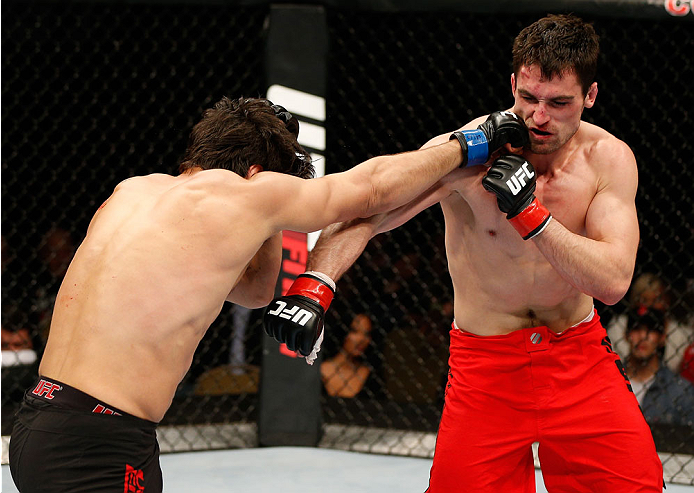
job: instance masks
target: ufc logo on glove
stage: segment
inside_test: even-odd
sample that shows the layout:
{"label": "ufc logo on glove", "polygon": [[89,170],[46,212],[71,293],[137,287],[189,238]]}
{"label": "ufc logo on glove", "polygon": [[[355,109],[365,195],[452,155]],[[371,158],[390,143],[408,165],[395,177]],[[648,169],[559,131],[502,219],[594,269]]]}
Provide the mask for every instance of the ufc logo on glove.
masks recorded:
{"label": "ufc logo on glove", "polygon": [[530,179],[535,176],[534,172],[528,169],[529,164],[526,160],[525,162],[506,183],[509,189],[514,196],[518,194],[526,184],[526,179]]}
{"label": "ufc logo on glove", "polygon": [[269,315],[278,316],[282,318],[287,319],[303,327],[313,317],[312,313],[295,305],[290,308],[286,308],[288,304],[284,301],[278,299],[273,301],[278,305],[276,309],[267,311]]}

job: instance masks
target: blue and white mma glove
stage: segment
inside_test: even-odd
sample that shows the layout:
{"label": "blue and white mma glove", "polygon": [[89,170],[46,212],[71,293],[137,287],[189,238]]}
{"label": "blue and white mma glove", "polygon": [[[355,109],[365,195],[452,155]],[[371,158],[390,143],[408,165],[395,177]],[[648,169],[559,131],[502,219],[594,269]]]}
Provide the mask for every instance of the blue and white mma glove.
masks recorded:
{"label": "blue and white mma glove", "polygon": [[513,147],[527,147],[529,143],[529,135],[525,123],[514,113],[510,111],[498,111],[489,115],[486,121],[479,125],[476,130],[459,130],[452,133],[450,139],[457,138],[463,150],[463,162],[460,167],[470,165],[479,165],[487,162],[491,154],[508,143]]}

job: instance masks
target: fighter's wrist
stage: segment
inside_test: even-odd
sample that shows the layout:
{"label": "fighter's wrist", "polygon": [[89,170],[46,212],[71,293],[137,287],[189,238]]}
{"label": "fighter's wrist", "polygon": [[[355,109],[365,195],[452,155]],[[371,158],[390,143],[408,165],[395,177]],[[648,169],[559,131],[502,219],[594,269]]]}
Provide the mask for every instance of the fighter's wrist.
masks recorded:
{"label": "fighter's wrist", "polygon": [[489,155],[489,149],[487,137],[482,130],[477,129],[475,130],[469,130],[457,131],[450,135],[450,139],[456,138],[460,144],[463,150],[463,161],[461,166],[484,164],[487,160]]}
{"label": "fighter's wrist", "polygon": [[315,277],[316,277],[330,286],[334,293],[336,290],[336,284],[334,280],[327,275],[321,272],[315,271],[307,271],[303,274],[311,275]]}
{"label": "fighter's wrist", "polygon": [[529,205],[516,215],[512,217],[508,217],[509,222],[519,233],[524,240],[528,240],[533,238],[543,232],[551,220],[552,216],[548,209],[539,202],[535,197]]}
{"label": "fighter's wrist", "polygon": [[320,273],[320,277],[316,275],[316,272],[308,272],[299,275],[287,292],[286,296],[298,295],[318,302],[325,311],[330,305],[335,293],[334,281],[324,274]]}

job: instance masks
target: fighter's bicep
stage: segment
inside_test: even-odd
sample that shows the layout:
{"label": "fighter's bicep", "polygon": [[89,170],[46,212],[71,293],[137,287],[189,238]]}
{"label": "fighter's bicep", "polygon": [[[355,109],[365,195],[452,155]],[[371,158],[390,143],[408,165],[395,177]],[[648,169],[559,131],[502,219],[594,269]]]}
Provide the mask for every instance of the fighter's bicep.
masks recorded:
{"label": "fighter's bicep", "polygon": [[623,256],[627,258],[635,256],[639,240],[639,226],[635,203],[636,177],[634,176],[623,180],[618,184],[612,183],[599,190],[596,194],[587,210],[585,224],[587,237],[614,246],[616,256]]}
{"label": "fighter's bicep", "polygon": [[635,251],[638,246],[639,230],[638,219],[635,204],[635,197],[638,184],[638,174],[634,157],[630,149],[619,141],[607,153],[610,163],[603,167],[604,171],[599,181],[598,190],[589,207],[586,214],[586,232],[589,238],[616,244],[630,254]]}
{"label": "fighter's bicep", "polygon": [[305,180],[288,176],[280,176],[266,187],[263,192],[268,200],[267,209],[276,228],[304,232],[317,231],[332,223],[358,217],[365,208],[365,203],[368,199],[368,184],[360,184],[348,179],[340,179],[335,174],[324,177],[310,180]]}
{"label": "fighter's bicep", "polygon": [[635,206],[626,202],[616,195],[608,193],[601,193],[594,198],[586,214],[586,233],[589,238],[599,241],[624,243],[631,244],[638,243],[638,223]]}

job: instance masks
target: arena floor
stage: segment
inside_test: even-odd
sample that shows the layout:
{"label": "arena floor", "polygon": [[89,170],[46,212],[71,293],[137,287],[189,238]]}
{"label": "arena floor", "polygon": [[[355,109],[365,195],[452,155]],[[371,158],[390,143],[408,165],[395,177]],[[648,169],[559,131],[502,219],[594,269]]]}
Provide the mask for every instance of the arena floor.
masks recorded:
{"label": "arena floor", "polygon": [[[410,492],[423,493],[427,486],[431,459],[426,459],[379,455],[315,448],[285,447],[275,447],[166,454],[161,457],[165,493],[188,493],[192,492],[219,493],[245,493],[249,491],[256,493],[321,493],[327,491],[334,493],[399,493]],[[2,465],[2,493],[18,492],[10,477],[8,465]],[[694,487],[668,483],[666,493],[694,493]],[[539,469],[536,473],[537,481],[537,492],[546,492]]]}

